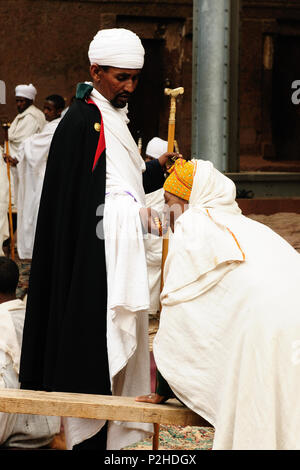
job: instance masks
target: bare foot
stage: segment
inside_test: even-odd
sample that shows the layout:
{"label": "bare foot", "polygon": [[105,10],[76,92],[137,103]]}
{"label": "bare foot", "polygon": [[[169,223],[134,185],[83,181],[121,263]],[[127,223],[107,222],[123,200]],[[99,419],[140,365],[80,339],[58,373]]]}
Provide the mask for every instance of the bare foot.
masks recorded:
{"label": "bare foot", "polygon": [[163,396],[156,394],[158,393],[152,393],[150,394],[136,397],[135,401],[142,402],[157,404],[164,403],[167,399],[168,398]]}

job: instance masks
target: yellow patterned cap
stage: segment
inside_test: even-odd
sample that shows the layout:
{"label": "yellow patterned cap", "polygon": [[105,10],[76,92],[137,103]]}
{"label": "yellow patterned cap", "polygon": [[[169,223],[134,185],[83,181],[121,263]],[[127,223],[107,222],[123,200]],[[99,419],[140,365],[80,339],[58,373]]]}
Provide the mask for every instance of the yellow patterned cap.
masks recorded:
{"label": "yellow patterned cap", "polygon": [[163,186],[164,190],[178,197],[188,201],[189,200],[193,184],[194,172],[195,168],[193,162],[189,161],[180,158],[175,161],[175,163],[169,170],[170,175],[166,180]]}

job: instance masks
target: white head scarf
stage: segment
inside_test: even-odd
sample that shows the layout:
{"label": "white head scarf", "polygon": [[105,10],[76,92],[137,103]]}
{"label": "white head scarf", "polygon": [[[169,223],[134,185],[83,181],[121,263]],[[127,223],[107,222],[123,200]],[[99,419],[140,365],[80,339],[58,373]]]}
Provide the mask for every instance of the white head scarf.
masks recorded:
{"label": "white head scarf", "polygon": [[158,159],[160,156],[167,152],[168,144],[168,142],[161,139],[157,137],[155,137],[149,141],[147,146],[146,149],[146,155],[150,156],[150,157]]}
{"label": "white head scarf", "polygon": [[91,42],[89,47],[88,56],[91,64],[95,63],[99,65],[131,69],[142,69],[144,62],[144,54],[145,52],[140,39],[136,34],[129,30],[121,28],[99,30]]}
{"label": "white head scarf", "polygon": [[27,85],[26,84],[22,84],[15,87],[15,96],[17,97],[28,98],[26,99],[34,100],[36,96],[37,92],[36,88],[31,84]]}
{"label": "white head scarf", "polygon": [[191,300],[205,292],[218,282],[225,274],[233,269],[245,260],[245,253],[239,243],[238,238],[231,229],[234,221],[234,228],[240,221],[241,211],[235,200],[235,186],[233,182],[215,168],[211,162],[202,160],[192,160],[195,166],[194,179],[188,209],[176,220],[174,236],[172,237],[164,272],[165,282],[161,298],[162,305],[170,305]]}
{"label": "white head scarf", "polygon": [[194,208],[203,209],[214,209],[218,211],[235,214],[240,214],[241,211],[235,200],[236,198],[236,187],[233,181],[217,170],[210,161],[198,160],[192,160],[195,166],[195,171],[192,189],[189,201],[189,206]]}

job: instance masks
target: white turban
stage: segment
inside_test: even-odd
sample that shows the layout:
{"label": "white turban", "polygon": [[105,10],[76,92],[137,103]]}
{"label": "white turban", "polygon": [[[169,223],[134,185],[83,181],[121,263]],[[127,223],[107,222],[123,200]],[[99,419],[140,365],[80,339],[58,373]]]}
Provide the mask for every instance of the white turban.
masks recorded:
{"label": "white turban", "polygon": [[140,39],[136,34],[129,30],[121,28],[115,28],[111,29],[106,29],[98,31],[98,32],[90,43],[88,54],[89,58],[91,64],[95,63],[100,65],[120,68],[135,69],[142,69],[144,62],[144,56],[145,52]]}
{"label": "white turban", "polygon": [[162,155],[167,152],[168,144],[168,142],[161,139],[157,137],[154,137],[154,138],[150,140],[146,148],[146,155],[147,155],[153,158],[158,158]]}
{"label": "white turban", "polygon": [[35,87],[31,84],[27,85],[24,84],[16,86],[15,91],[15,96],[18,97],[26,98],[32,100],[34,100],[37,93],[37,91]]}

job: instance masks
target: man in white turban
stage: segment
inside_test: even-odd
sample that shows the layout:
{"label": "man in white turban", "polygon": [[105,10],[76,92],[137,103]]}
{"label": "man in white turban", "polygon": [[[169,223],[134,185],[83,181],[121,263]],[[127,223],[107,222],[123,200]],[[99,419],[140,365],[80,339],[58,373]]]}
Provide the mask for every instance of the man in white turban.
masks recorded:
{"label": "man in white turban", "polygon": [[[8,132],[9,146],[9,150],[11,158],[16,158],[20,146],[24,141],[27,138],[32,135],[41,131],[46,122],[44,113],[36,107],[33,103],[35,99],[37,92],[36,88],[31,84],[28,85],[23,84],[16,86],[15,91],[16,102],[18,113],[11,125]],[[16,171],[12,169],[13,178],[12,179],[12,201],[15,208],[17,204],[17,195],[18,177]]]}
{"label": "man in white turban", "polygon": [[[89,46],[90,70],[93,83],[79,83],[75,100],[57,128],[52,141],[45,176],[36,231],[30,278],[21,362],[21,381],[23,387],[32,389],[133,396],[150,391],[150,368],[148,338],[149,289],[143,231],[153,228],[158,233],[153,217],[147,217],[151,210],[146,208],[145,193],[162,187],[168,154],[145,164],[127,125],[127,103],[137,85],[144,59],[144,49],[137,35],[125,29],[100,30]],[[66,418],[64,425],[68,449],[119,449],[148,435],[153,430],[148,424],[111,422]]]}

